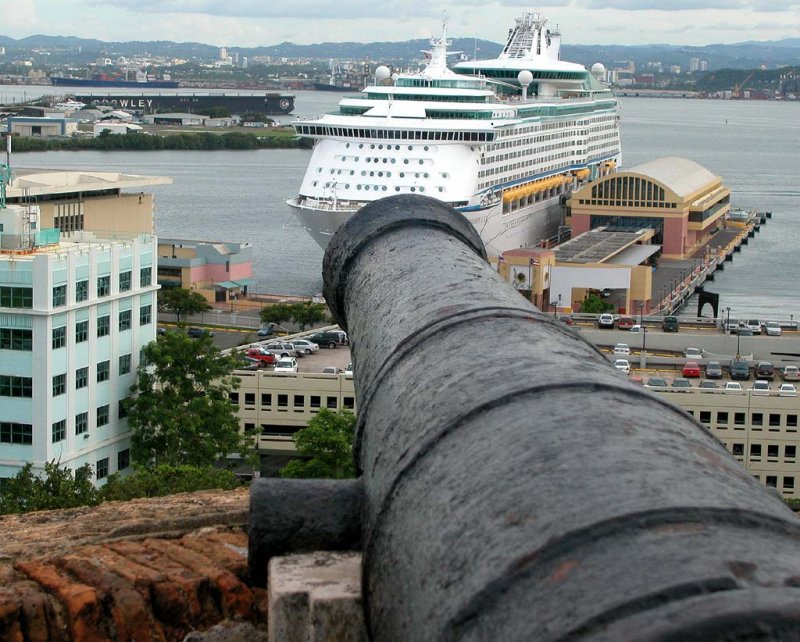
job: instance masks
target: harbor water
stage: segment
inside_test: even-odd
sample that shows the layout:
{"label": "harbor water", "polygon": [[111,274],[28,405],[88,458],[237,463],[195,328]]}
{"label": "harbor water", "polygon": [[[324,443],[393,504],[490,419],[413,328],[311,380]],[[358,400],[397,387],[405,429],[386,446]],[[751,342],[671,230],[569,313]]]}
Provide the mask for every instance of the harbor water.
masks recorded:
{"label": "harbor water", "polygon": [[[721,308],[731,307],[731,315],[796,320],[800,315],[800,182],[797,178],[797,142],[800,138],[800,105],[780,102],[665,99],[625,97],[621,99],[621,131],[624,169],[665,155],[690,158],[722,178],[732,190],[733,206],[773,212],[773,218],[705,289],[720,293]],[[313,294],[321,289],[321,250],[292,218],[284,201],[296,193],[310,156],[308,149],[245,151],[69,152],[22,153],[12,158],[13,167],[106,170],[173,177],[174,185],[155,187],[157,231],[160,236],[205,240],[245,241],[254,245],[254,270],[259,293]],[[281,122],[290,122],[295,117],[312,117],[334,109],[342,94],[326,92],[296,92],[294,117],[280,117]],[[0,102],[31,98],[33,92],[52,93],[53,87],[0,87]]]}

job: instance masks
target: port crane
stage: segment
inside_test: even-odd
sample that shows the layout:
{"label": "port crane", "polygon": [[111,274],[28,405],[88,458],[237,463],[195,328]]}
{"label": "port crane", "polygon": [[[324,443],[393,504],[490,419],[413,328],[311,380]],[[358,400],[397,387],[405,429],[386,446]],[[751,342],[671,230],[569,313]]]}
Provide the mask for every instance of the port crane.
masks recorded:
{"label": "port crane", "polygon": [[742,82],[736,84],[733,90],[730,97],[738,99],[742,97],[742,92],[745,86],[754,75],[755,71],[751,71]]}

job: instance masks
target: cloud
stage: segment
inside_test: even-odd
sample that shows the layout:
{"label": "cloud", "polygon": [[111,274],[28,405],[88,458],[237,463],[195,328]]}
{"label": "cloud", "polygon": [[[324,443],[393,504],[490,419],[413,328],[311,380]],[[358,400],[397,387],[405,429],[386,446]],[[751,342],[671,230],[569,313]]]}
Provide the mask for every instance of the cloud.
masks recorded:
{"label": "cloud", "polygon": [[689,11],[713,9],[744,11],[789,11],[799,6],[797,0],[577,0],[577,4],[588,9],[615,9],[629,11],[655,10],[662,11]]}
{"label": "cloud", "polygon": [[305,0],[301,2],[286,0],[229,0],[221,2],[217,0],[90,0],[94,5],[106,7],[110,6],[138,13],[156,13],[197,14],[217,16],[251,18],[302,19],[310,23],[321,20],[345,20],[349,19],[392,18],[402,19],[410,16],[435,15],[440,13],[436,6],[424,0],[384,0],[377,2],[373,0],[342,0],[336,3],[329,0]]}

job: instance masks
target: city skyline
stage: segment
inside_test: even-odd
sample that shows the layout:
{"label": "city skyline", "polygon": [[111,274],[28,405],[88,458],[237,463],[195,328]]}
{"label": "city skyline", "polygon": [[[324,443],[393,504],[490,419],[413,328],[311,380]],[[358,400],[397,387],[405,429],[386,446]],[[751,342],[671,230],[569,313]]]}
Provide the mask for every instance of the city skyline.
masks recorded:
{"label": "city skyline", "polygon": [[560,26],[566,44],[612,44],[631,45],[664,44],[695,46],[797,37],[800,33],[799,0],[630,0],[552,0],[538,7],[519,0],[464,0],[433,5],[419,0],[388,0],[380,4],[364,0],[311,0],[302,3],[274,0],[266,4],[255,0],[233,0],[223,3],[208,0],[38,0],[20,0],[0,6],[0,34],[17,39],[38,34],[92,38],[105,41],[165,40],[235,47],[269,46],[288,41],[294,43],[404,41],[439,34],[443,15],[447,15],[451,37],[475,37],[501,43],[516,17],[526,10],[540,11],[554,25]]}

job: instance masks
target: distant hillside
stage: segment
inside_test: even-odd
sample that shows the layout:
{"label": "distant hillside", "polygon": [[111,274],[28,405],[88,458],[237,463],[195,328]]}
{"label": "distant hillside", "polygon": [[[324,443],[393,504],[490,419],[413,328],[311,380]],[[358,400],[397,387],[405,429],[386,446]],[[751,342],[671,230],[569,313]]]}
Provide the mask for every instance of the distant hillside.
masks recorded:
{"label": "distant hillside", "polygon": [[[612,68],[632,59],[640,71],[650,62],[659,62],[664,66],[680,65],[683,70],[688,69],[690,58],[697,58],[708,61],[708,70],[727,68],[733,69],[773,68],[800,64],[800,37],[776,41],[746,42],[728,45],[715,44],[698,47],[675,46],[663,44],[633,46],[611,45],[582,45],[568,44],[568,37],[561,58],[589,65],[599,61]],[[17,40],[0,35],[0,44],[6,48],[8,57],[33,54],[33,50],[48,50],[48,61],[55,63],[67,60],[77,63],[91,61],[100,55],[108,56],[119,55],[130,56],[148,53],[155,56],[177,57],[201,61],[217,60],[219,47],[200,43],[178,43],[167,41],[108,42],[64,36],[36,35]],[[227,47],[229,52],[249,57],[266,56],[274,58],[290,58],[364,60],[392,63],[420,60],[420,51],[429,47],[427,40],[418,39],[400,42],[344,43],[327,42],[309,45],[301,45],[285,42],[277,45],[249,48],[232,45]],[[454,38],[453,49],[472,57],[494,57],[503,46],[490,41],[467,38]]]}

